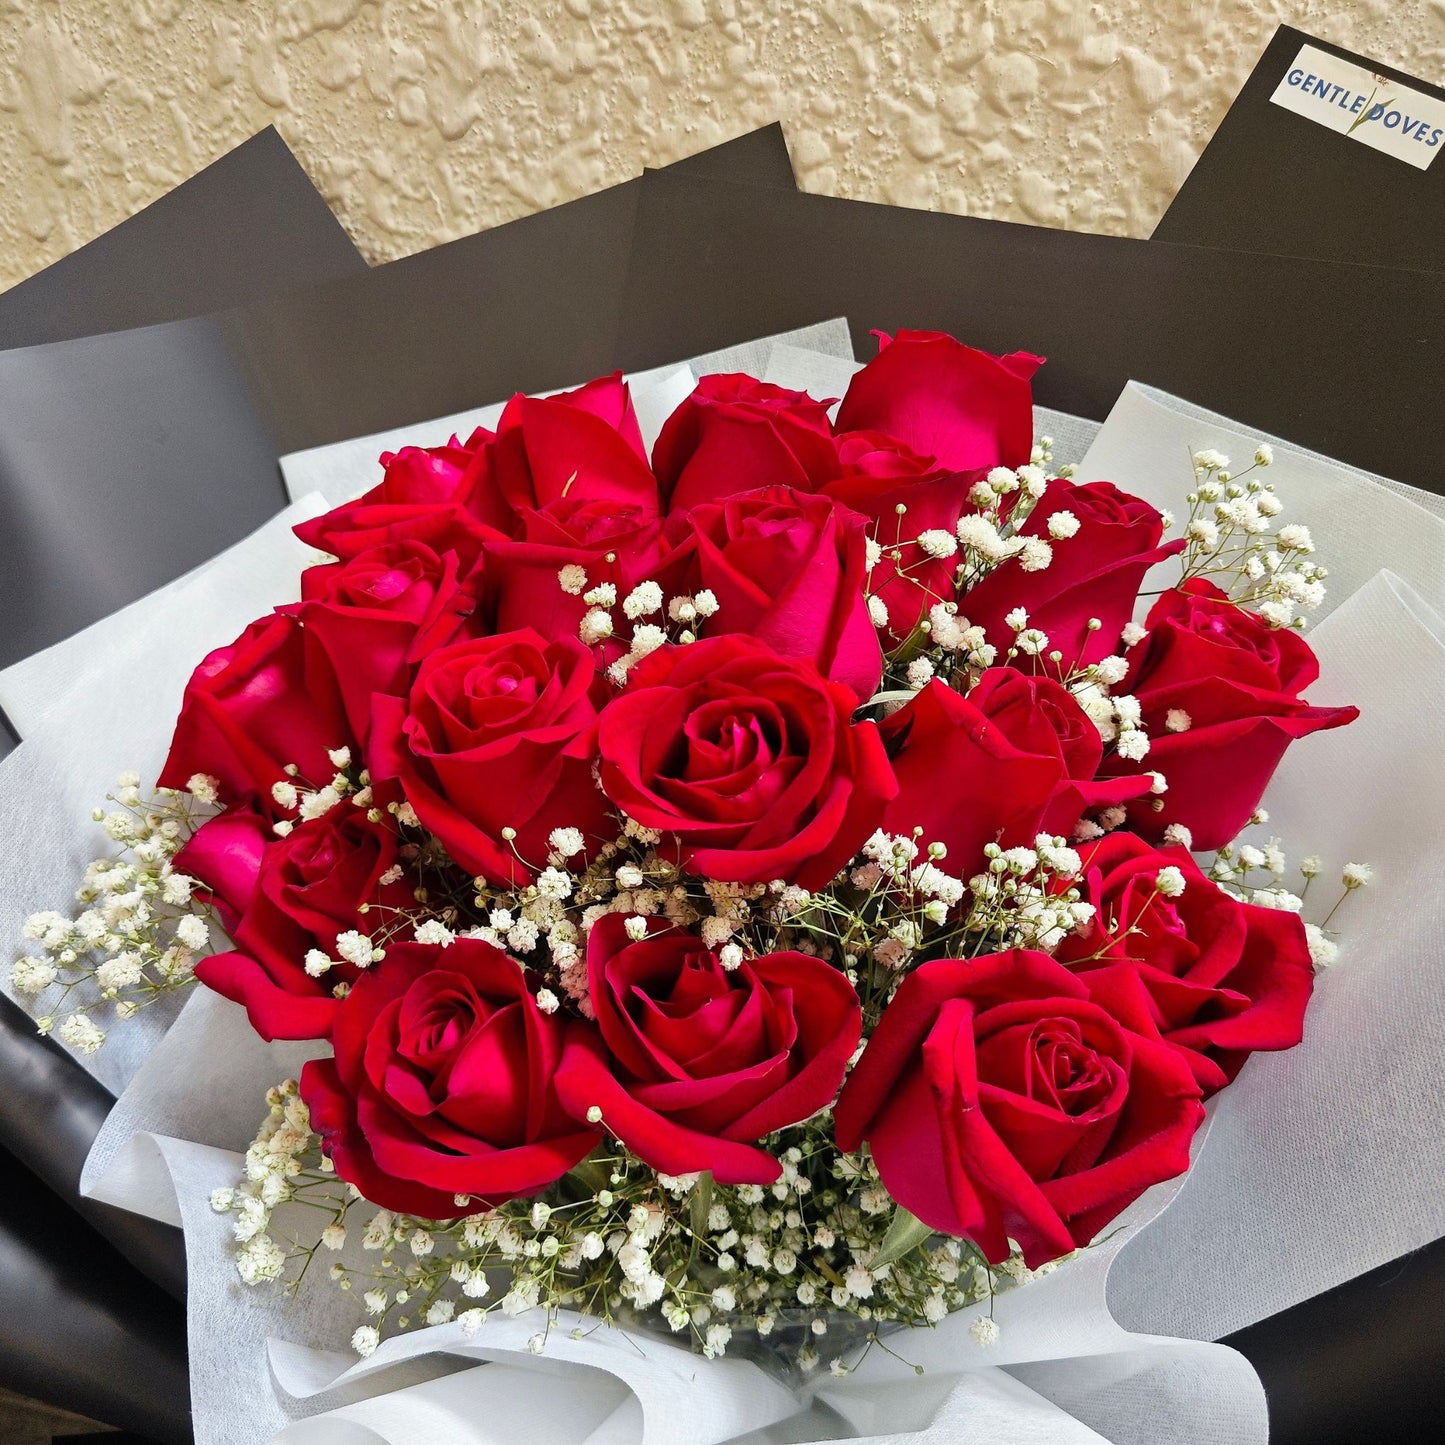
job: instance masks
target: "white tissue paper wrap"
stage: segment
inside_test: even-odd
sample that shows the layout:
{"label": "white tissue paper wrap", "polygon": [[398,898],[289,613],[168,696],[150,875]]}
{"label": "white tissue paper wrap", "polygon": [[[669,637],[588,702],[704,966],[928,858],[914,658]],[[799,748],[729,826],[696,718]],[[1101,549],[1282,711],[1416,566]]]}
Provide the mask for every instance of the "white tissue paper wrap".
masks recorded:
{"label": "white tissue paper wrap", "polygon": [[[1421,518],[1445,523],[1439,502],[1278,444],[1272,470],[1290,519],[1308,522],[1332,571],[1331,613],[1310,633],[1323,669],[1314,699],[1360,705],[1359,723],[1300,742],[1288,755],[1265,801],[1293,857],[1321,853],[1327,881],[1347,859],[1372,862],[1377,881],[1344,904],[1342,960],[1318,981],[1301,1049],[1256,1057],[1212,1104],[1189,1175],[1151,1190],[1071,1263],[997,1298],[998,1343],[985,1349],[969,1337],[970,1312],[888,1341],[922,1375],[878,1349],[847,1379],[826,1375],[797,1395],[744,1357],[708,1362],[663,1337],[598,1328],[575,1340],[564,1317],[539,1358],[526,1350],[542,1316],[490,1317],[469,1340],[455,1323],[399,1335],[360,1363],[347,1346],[361,1311],[321,1277],[294,1296],[241,1284],[232,1264],[230,1218],[210,1211],[209,1192],[236,1182],[269,1085],[294,1074],[315,1045],[264,1045],[236,1006],[197,988],[173,1022],[150,1009],[84,1062],[121,1095],[86,1164],[84,1192],[184,1226],[188,1251],[191,1370],[197,1440],[203,1445],[453,1445],[798,1442],[829,1440],[1008,1445],[1254,1445],[1268,1434],[1263,1391],[1247,1360],[1212,1340],[1444,1234],[1441,1055],[1445,1022],[1444,903],[1432,874],[1445,842],[1445,776],[1433,754],[1434,721],[1445,712],[1445,628],[1438,611],[1443,550],[1420,540]],[[66,907],[85,861],[106,849],[88,814],[123,768],[157,773],[190,667],[270,605],[293,598],[308,553],[284,529],[322,504],[312,497],[212,564],[0,678],[0,696],[26,740],[0,767],[0,936],[12,943],[30,910]],[[1118,483],[1182,514],[1188,449],[1252,447],[1257,438],[1226,421],[1131,387],[1084,459]],[[856,363],[781,340],[686,372],[742,365],[780,383],[838,396]],[[313,452],[291,469],[347,496],[371,483],[376,452],[415,434],[348,442],[345,467]],[[1040,425],[1082,456],[1094,425],[1041,414]],[[658,372],[652,385],[682,386],[681,367]]]}

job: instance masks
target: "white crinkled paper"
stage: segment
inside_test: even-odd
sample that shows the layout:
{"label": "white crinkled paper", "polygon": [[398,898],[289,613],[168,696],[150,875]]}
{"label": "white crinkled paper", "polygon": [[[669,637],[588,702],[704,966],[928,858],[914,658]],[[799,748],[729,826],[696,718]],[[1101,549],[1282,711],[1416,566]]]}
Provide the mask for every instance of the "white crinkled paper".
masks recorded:
{"label": "white crinkled paper", "polygon": [[[164,1039],[130,1024],[96,1058],[104,1077],[129,1084],[95,1146],[83,1180],[85,1191],[186,1227],[196,1439],[206,1445],[274,1438],[289,1445],[491,1445],[491,1441],[694,1442],[866,1441],[1245,1445],[1266,1438],[1263,1391],[1243,1356],[1207,1341],[1445,1232],[1438,1187],[1441,1165],[1441,909],[1429,876],[1445,813],[1428,723],[1445,705],[1445,647],[1439,618],[1418,594],[1432,579],[1379,574],[1347,599],[1312,634],[1324,670],[1318,699],[1359,703],[1360,724],[1303,741],[1289,754],[1267,801],[1291,849],[1374,861],[1380,881],[1348,901],[1346,955],[1316,990],[1302,1050],[1255,1058],[1213,1106],[1189,1176],[1155,1188],[1110,1228],[1107,1242],[996,1302],[1001,1340],[986,1350],[968,1337],[969,1313],[889,1341],[923,1376],[878,1350],[848,1379],[825,1377],[796,1397],[745,1358],[708,1362],[656,1336],[597,1330],[576,1341],[558,1327],[541,1358],[525,1348],[541,1317],[491,1318],[469,1341],[456,1324],[401,1335],[358,1364],[346,1345],[360,1314],[322,1278],[292,1299],[241,1284],[230,1259],[230,1217],[209,1210],[209,1191],[235,1182],[269,1084],[296,1072],[307,1046],[262,1044],[237,1007],[198,989]],[[0,841],[39,828],[42,846],[16,852],[0,915],[8,938],[31,907],[59,904],[92,849],[80,821],[121,768],[157,771],[189,667],[272,603],[294,597],[300,547],[263,580],[255,553],[238,550],[128,612],[121,645],[75,649],[48,676],[73,682],[49,710],[31,712],[26,745],[0,765]],[[796,359],[773,348],[766,379],[801,387],[837,371],[837,358]],[[1167,458],[1134,446],[1136,465],[1173,478],[1179,458],[1170,439]],[[1351,504],[1366,517],[1381,484],[1353,476]],[[134,676],[142,656],[158,695],[138,700]],[[1277,475],[1292,518],[1302,511],[1281,467]],[[1195,415],[1196,446],[1221,445]]]}

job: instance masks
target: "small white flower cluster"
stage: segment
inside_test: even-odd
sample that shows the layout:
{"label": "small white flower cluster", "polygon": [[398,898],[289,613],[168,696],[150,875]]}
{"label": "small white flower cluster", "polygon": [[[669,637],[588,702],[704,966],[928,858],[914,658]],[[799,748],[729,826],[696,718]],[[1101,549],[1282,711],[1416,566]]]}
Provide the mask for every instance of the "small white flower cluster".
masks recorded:
{"label": "small white flower cluster", "polygon": [[351,1200],[344,1196],[333,1204],[331,1196],[341,1188],[324,1160],[317,1154],[308,1111],[294,1080],[288,1080],[267,1092],[268,1112],[245,1156],[245,1180],[239,1187],[214,1190],[209,1201],[214,1211],[233,1215],[233,1233],[236,1243],[235,1266],[245,1284],[254,1285],[279,1279],[290,1257],[272,1234],[273,1213],[294,1198],[314,1204],[318,1188],[332,1217],[317,1236],[320,1247],[338,1251],[347,1239],[343,1220]]}
{"label": "small white flower cluster", "polygon": [[967,933],[995,938],[997,948],[1030,948],[1052,953],[1070,932],[1086,929],[1096,911],[1070,882],[1081,873],[1081,856],[1060,836],[1038,835],[1032,847],[1001,848],[998,844],[986,845],[987,870],[970,878],[968,886],[973,903],[962,925]]}
{"label": "small white flower cluster", "polygon": [[1187,498],[1190,510],[1183,533],[1189,545],[1183,557],[1185,578],[1204,577],[1214,581],[1234,599],[1277,628],[1304,627],[1304,614],[1316,609],[1324,599],[1326,569],[1306,559],[1315,548],[1308,528],[1299,524],[1274,525],[1283,507],[1272,486],[1248,474],[1273,464],[1272,449],[1265,443],[1257,448],[1251,465],[1237,475],[1229,471],[1229,458],[1210,448],[1193,454],[1194,486]]}
{"label": "small white flower cluster", "polygon": [[[380,1261],[357,1268],[335,1263],[331,1276],[360,1294],[370,1322],[358,1326],[352,1345],[363,1356],[375,1349],[383,1330],[456,1321],[471,1335],[494,1308],[510,1316],[545,1310],[546,1322],[528,1347],[542,1354],[559,1309],[572,1308],[608,1321],[640,1323],[653,1316],[672,1333],[686,1333],[705,1357],[721,1357],[739,1334],[766,1340],[805,1375],[827,1360],[836,1374],[849,1372],[848,1357],[887,1328],[935,1323],[1031,1275],[1017,1256],[992,1271],[965,1241],[931,1238],[892,1259],[880,1257],[895,1208],[869,1157],[839,1156],[828,1144],[826,1117],[765,1141],[781,1158],[782,1175],[774,1185],[718,1186],[708,1175],[673,1177],[653,1172],[621,1151],[592,1156],[568,1178],[575,1188],[440,1224],[377,1210],[366,1224],[361,1244]],[[974,1330],[978,1344],[993,1343],[997,1331]]]}
{"label": "small white flower cluster", "polygon": [[367,810],[372,821],[380,821],[381,811],[374,807],[370,774],[363,768],[354,782],[349,773],[352,761],[349,747],[340,746],[327,752],[329,760],[336,771],[330,779],[319,786],[298,785],[299,767],[294,762],[283,767],[286,778],[273,784],[270,798],[278,809],[295,814],[295,818],[280,818],[271,827],[278,837],[289,836],[297,822],[309,821],[323,816],[349,797],[353,806]]}
{"label": "small white flower cluster", "polygon": [[[628,650],[608,666],[608,678],[618,688],[625,686],[629,670],[643,658],[667,643],[689,644],[699,637],[705,620],[718,612],[719,602],[712,590],[703,589],[694,596],[679,595],[668,599],[656,580],[641,580],[620,602],[620,610],[630,628]],[[614,612],[619,606],[618,586],[609,580],[590,586],[586,570],[575,562],[558,570],[558,581],[564,594],[580,597],[587,608],[579,624],[579,639],[591,648],[620,635]],[[608,554],[605,560],[609,566],[616,562],[615,554]]]}
{"label": "small white flower cluster", "polygon": [[[91,816],[118,849],[116,854],[90,861],[75,897],[80,907],[73,918],[51,910],[30,915],[21,936],[34,949],[12,962],[10,977],[15,992],[36,999],[39,1032],[54,1034],[75,1050],[91,1054],[102,1046],[106,1035],[89,1014],[104,1003],[114,1006],[117,1019],[126,1019],[165,993],[190,982],[196,956],[210,946],[212,926],[192,898],[194,880],[173,866],[173,859],[196,825],[190,798],[167,789],[143,798],[136,772],[120,775],[110,811],[98,807]],[[52,988],[60,990],[56,999],[41,999]]]}

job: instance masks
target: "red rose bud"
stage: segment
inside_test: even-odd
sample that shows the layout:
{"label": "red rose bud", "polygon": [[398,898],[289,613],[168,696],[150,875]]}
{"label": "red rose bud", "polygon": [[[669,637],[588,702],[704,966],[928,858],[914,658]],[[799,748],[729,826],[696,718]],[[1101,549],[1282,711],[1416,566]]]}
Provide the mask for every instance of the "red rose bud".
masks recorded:
{"label": "red rose bud", "polygon": [[550,831],[571,826],[594,838],[604,831],[604,802],[592,779],[597,714],[590,695],[594,680],[593,654],[576,638],[550,641],[528,628],[495,636],[456,643],[432,653],[419,666],[408,699],[376,696],[369,760],[375,778],[397,780],[424,827],[439,838],[453,860],[472,874],[499,885],[524,884],[546,859]]}
{"label": "red rose bud", "polygon": [[286,837],[275,837],[264,817],[253,809],[232,810],[206,822],[176,857],[176,866],[199,880],[210,892],[236,950],[200,959],[195,974],[210,988],[245,1007],[252,1026],[266,1040],[323,1037],[329,1032],[337,1006],[335,987],[354,984],[362,971],[337,947],[340,934],[371,934],[398,909],[412,907],[415,877],[403,868],[396,833],[366,820],[365,811],[344,801],[316,819],[297,823]]}
{"label": "red rose bud", "polygon": [[850,722],[857,699],[849,688],[825,680],[810,663],[783,658],[755,639],[734,634],[658,649],[632,668],[625,691],[602,711],[598,732],[603,790],[630,819],[675,839],[684,864],[701,877],[737,882],[786,880],[807,888],[820,888],[840,870],[875,829],[896,786],[875,724]]}
{"label": "red rose bud", "polygon": [[688,595],[711,589],[720,607],[707,626],[708,636],[745,633],[764,641],[780,655],[807,658],[826,676],[849,687],[860,704],[876,693],[882,674],[882,654],[865,598],[866,546],[864,518],[826,498],[781,487],[770,487],[671,514],[668,531],[678,548],[675,559],[684,570],[675,588]]}
{"label": "red rose bud", "polygon": [[778,1160],[754,1144],[766,1135],[806,1118],[833,1101],[861,1029],[861,1010],[853,987],[834,965],[799,953],[778,953],[745,960],[729,971],[698,937],[651,918],[640,940],[628,934],[629,919],[614,913],[597,920],[588,939],[588,977],[597,1030],[579,1026],[569,1034],[556,1081],[563,1105],[579,1120],[597,1107],[605,1127],[648,1165],[672,1176],[707,1170],[722,1184],[774,1183],[782,1170]]}
{"label": "red rose bud", "polygon": [[[1304,1013],[1313,987],[1313,969],[1303,924],[1296,914],[1237,901],[1208,879],[1183,847],[1156,850],[1132,834],[1115,833],[1082,850],[1083,871],[1075,885],[1097,912],[1087,930],[1066,936],[1054,956],[1085,976],[1094,996],[1106,1006],[1147,1010],[1165,1041],[1181,1051],[1207,1097],[1232,1080],[1251,1051],[1290,1049],[1302,1039]],[[1178,869],[1184,888],[1159,888],[1160,871]]]}
{"label": "red rose bud", "polygon": [[878,331],[879,352],[852,380],[836,417],[837,431],[874,430],[898,439],[916,454],[931,457],[949,471],[965,471],[1003,466],[1014,470],[1029,461],[1033,446],[1031,378],[1044,359],[1021,351],[1000,358],[966,346],[942,332],[901,330],[892,338]]}
{"label": "red rose bud", "polygon": [[411,943],[391,946],[385,963],[362,977],[338,1009],[332,1036],[336,1057],[305,1064],[299,1089],[337,1174],[377,1206],[430,1219],[448,1219],[543,1191],[584,1158],[600,1139],[600,1132],[565,1116],[552,1084],[561,1053],[562,1024],[540,1010],[516,961],[483,941],[461,938],[444,949]]}
{"label": "red rose bud", "polygon": [[741,374],[721,374],[702,377],[694,391],[668,418],[653,448],[653,464],[670,511],[684,511],[702,502],[722,500],[736,493],[768,486],[787,486],[803,492],[816,491],[836,473],[837,464],[827,411],[830,402],[813,400],[808,394],[762,382]]}
{"label": "red rose bud", "polygon": [[1204,1115],[1198,1086],[1180,1052],[1158,1038],[1146,1011],[1118,1016],[1093,997],[1089,984],[1044,954],[1020,950],[963,961],[929,961],[903,979],[834,1108],[838,1148],[853,1153],[867,1140],[884,1185],[896,1201],[934,1229],[972,1240],[994,1265],[1007,1259],[1013,1238],[1031,1269],[1084,1245],[1146,1189],[1187,1169],[1191,1140]]}
{"label": "red rose bud", "polygon": [[359,750],[347,716],[335,672],[324,651],[293,616],[275,613],[252,622],[234,642],[215,650],[200,663],[188,681],[170,749],[157,785],[184,791],[191,776],[204,773],[219,780],[221,802],[231,804],[254,793],[269,813],[273,784],[289,780],[285,768],[295,765],[299,783],[316,789],[328,783],[337,771],[327,755],[344,746]]}
{"label": "red rose bud", "polygon": [[1292,630],[1271,628],[1204,579],[1194,579],[1162,595],[1148,615],[1146,638],[1129,653],[1131,666],[1121,690],[1137,697],[1151,748],[1141,764],[1110,754],[1101,769],[1108,775],[1134,774],[1142,768],[1163,773],[1168,785],[1159,811],[1147,803],[1130,808],[1129,827],[1157,841],[1171,823],[1188,827],[1195,850],[1213,850],[1232,840],[1248,822],[1290,742],[1314,732],[1347,724],[1359,716],[1357,707],[1312,707],[1297,695],[1317,677],[1318,666],[1310,646]]}

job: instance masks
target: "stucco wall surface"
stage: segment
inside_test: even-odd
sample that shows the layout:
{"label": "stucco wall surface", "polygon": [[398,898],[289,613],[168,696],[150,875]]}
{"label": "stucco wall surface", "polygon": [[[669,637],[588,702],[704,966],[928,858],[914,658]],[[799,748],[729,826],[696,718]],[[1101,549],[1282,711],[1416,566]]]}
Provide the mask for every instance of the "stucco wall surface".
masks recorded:
{"label": "stucco wall surface", "polygon": [[390,259],[589,191],[777,118],[783,121],[801,184],[814,191],[1090,230],[1146,236],[1281,20],[1438,82],[1445,73],[1445,0],[756,0],[0,0],[0,285],[12,283],[108,228],[268,122],[276,124],[370,260]]}

